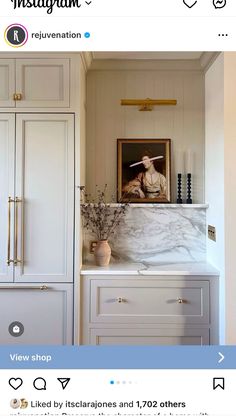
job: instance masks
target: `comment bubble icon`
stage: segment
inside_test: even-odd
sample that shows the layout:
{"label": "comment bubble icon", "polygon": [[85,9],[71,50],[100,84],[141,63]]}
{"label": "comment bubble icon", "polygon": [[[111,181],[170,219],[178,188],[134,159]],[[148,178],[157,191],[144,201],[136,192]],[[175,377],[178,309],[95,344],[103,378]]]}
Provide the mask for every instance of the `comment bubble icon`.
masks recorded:
{"label": "comment bubble icon", "polygon": [[41,377],[37,377],[33,382],[33,385],[36,390],[46,390],[46,381],[45,379]]}

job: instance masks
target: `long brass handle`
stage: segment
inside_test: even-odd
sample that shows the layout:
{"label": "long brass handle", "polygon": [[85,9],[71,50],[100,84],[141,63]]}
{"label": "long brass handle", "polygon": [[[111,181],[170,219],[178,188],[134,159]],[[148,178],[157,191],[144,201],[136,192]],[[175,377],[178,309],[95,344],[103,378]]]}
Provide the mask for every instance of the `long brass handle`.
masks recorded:
{"label": "long brass handle", "polygon": [[50,290],[50,287],[49,287],[45,285],[41,286],[23,286],[25,287],[16,286],[12,287],[8,286],[0,286],[0,290],[36,290],[45,291]]}
{"label": "long brass handle", "polygon": [[10,197],[8,199],[8,237],[7,254],[7,263],[8,267],[11,263],[14,263],[14,261],[15,260],[11,259],[11,203],[15,202],[13,201],[15,200]]}
{"label": "long brass handle", "polygon": [[16,197],[15,199],[15,203],[14,212],[15,210],[14,216],[15,214],[14,221],[15,225],[14,226],[14,231],[15,229],[14,236],[14,265],[17,265],[18,263],[22,263],[22,260],[20,259],[18,259],[18,203],[22,202],[22,200],[20,198]]}

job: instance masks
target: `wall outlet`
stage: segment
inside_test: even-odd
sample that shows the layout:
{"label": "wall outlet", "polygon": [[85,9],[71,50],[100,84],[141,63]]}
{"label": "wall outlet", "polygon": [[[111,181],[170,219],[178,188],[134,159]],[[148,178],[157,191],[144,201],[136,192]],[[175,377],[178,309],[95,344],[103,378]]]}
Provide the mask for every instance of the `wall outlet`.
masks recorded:
{"label": "wall outlet", "polygon": [[94,251],[97,244],[97,241],[90,241],[90,254],[94,254]]}
{"label": "wall outlet", "polygon": [[214,226],[208,225],[208,238],[211,240],[216,241],[216,228]]}

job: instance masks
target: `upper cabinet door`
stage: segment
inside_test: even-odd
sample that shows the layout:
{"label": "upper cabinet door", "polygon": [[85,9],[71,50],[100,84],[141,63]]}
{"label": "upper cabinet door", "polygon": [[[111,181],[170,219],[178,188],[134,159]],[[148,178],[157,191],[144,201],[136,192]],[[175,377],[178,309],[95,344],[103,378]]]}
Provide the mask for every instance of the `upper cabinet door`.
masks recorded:
{"label": "upper cabinet door", "polygon": [[17,249],[16,256],[18,262],[15,268],[15,281],[26,282],[73,282],[74,198],[74,119],[73,115],[55,114],[18,114],[16,121],[16,201],[16,229],[15,245]]}
{"label": "upper cabinet door", "polygon": [[13,220],[14,210],[14,204],[12,201],[14,197],[14,157],[15,117],[14,115],[0,114],[0,282],[9,282],[13,281],[13,262],[9,261],[14,259],[13,239],[14,231],[14,224]]}
{"label": "upper cabinet door", "polygon": [[15,60],[13,59],[1,59],[0,62],[0,107],[15,107],[15,100],[14,102],[13,96],[15,92]]}
{"label": "upper cabinet door", "polygon": [[44,108],[49,107],[53,108],[58,107],[69,107],[69,87],[70,83],[69,76],[69,59],[16,59],[16,91],[15,93],[20,95],[18,100],[16,100],[16,107],[21,108],[25,107]]}

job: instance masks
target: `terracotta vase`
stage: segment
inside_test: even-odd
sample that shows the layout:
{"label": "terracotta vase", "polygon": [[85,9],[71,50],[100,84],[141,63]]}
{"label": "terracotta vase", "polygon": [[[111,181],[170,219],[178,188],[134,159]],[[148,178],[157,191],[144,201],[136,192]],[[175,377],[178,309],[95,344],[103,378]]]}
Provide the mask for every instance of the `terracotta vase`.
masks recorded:
{"label": "terracotta vase", "polygon": [[96,246],[94,250],[94,253],[96,265],[101,266],[108,266],[110,261],[111,253],[111,249],[109,245],[107,240],[100,240],[102,241],[98,241]]}

